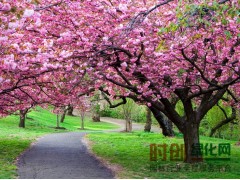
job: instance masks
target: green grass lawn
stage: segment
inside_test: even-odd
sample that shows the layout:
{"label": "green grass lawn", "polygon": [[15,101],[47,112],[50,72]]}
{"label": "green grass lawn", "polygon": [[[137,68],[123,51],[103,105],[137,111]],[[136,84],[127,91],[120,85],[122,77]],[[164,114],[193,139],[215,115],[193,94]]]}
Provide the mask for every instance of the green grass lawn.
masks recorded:
{"label": "green grass lawn", "polygon": [[[232,141],[214,138],[205,137],[201,137],[201,143],[206,144],[206,143],[216,145],[220,143],[231,143],[231,150],[230,161],[226,161],[214,160],[202,163],[201,166],[207,168],[202,172],[200,172],[200,169],[196,169],[196,167],[192,167],[191,166],[192,170],[178,170],[175,168],[178,163],[179,168],[187,165],[181,161],[170,161],[169,159],[170,157],[169,148],[167,148],[167,160],[165,161],[159,160],[158,165],[165,168],[172,166],[174,168],[170,168],[163,170],[160,169],[159,172],[150,172],[150,149],[149,145],[154,143],[158,144],[162,144],[166,143],[169,147],[172,143],[182,144],[183,140],[181,135],[173,138],[164,137],[163,135],[155,133],[134,132],[132,133],[96,133],[88,134],[87,136],[93,143],[92,148],[93,152],[107,160],[111,163],[121,165],[124,169],[118,173],[118,178],[188,178],[240,178],[240,146],[235,145],[236,141]],[[224,173],[224,168],[227,164],[231,169]],[[220,167],[221,172],[218,171],[217,167]],[[213,172],[211,167],[215,166],[214,167]]]}
{"label": "green grass lawn", "polygon": [[[66,116],[65,122],[60,124],[61,127],[65,127],[67,130],[59,130],[55,129],[56,125],[56,115],[53,114],[46,110],[42,109],[38,107],[30,112],[27,116],[26,124],[26,128],[18,128],[19,116],[15,115],[10,116],[0,119],[0,179],[16,178],[17,174],[16,173],[16,168],[15,161],[18,156],[25,150],[29,147],[32,142],[33,142],[39,137],[45,134],[72,131],[84,131],[77,128],[80,128],[80,118],[78,117]],[[118,126],[116,125],[104,122],[92,122],[87,116],[85,120],[85,127],[87,132],[111,129],[118,128]]]}
{"label": "green grass lawn", "polygon": [[[201,137],[201,144],[212,143],[216,145],[220,143],[231,143],[231,161],[211,161],[210,164],[222,166],[228,164],[232,167],[230,172],[210,172],[210,167],[203,172],[184,171],[174,172],[165,171],[153,172],[150,171],[149,151],[149,145],[154,143],[159,144],[165,144],[169,145],[173,143],[182,144],[183,142],[181,134],[174,138],[168,138],[164,137],[160,134],[154,133],[135,132],[131,133],[125,133],[101,132],[101,130],[108,130],[118,128],[116,125],[103,122],[92,122],[89,118],[85,118],[85,129],[89,132],[88,137],[93,143],[93,152],[113,163],[121,165],[124,170],[119,172],[118,177],[123,178],[240,178],[240,146],[236,146],[234,141],[224,140],[215,138]],[[15,115],[0,119],[0,178],[17,178],[15,160],[25,150],[39,137],[46,134],[73,131],[80,131],[80,118],[76,117],[66,116],[65,122],[60,124],[61,126],[66,128],[66,130],[59,130],[55,129],[56,125],[56,116],[48,111],[40,108],[37,108],[28,114],[28,118],[26,121],[26,129],[18,128],[19,116]],[[168,147],[167,156],[167,161],[159,161],[160,166],[174,166],[178,163],[181,167],[185,164],[180,161],[173,162],[169,160],[169,149]]]}

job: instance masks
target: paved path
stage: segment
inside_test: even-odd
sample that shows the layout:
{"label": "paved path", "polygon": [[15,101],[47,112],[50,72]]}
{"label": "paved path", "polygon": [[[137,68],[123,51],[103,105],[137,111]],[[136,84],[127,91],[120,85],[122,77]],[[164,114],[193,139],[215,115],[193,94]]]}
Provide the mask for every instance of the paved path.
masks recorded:
{"label": "paved path", "polygon": [[[47,135],[41,138],[28,150],[19,158],[18,165],[18,174],[20,179],[84,179],[106,179],[114,178],[114,174],[100,162],[94,157],[89,154],[86,147],[82,141],[85,134],[84,132],[72,132],[68,133],[58,133]],[[105,131],[123,131],[125,127],[125,120],[121,120],[112,118],[105,117],[101,117],[101,121],[112,123],[119,125],[120,129],[110,130]],[[133,123],[133,130],[143,130],[145,124]],[[156,132],[160,132],[160,128],[156,126],[152,126],[152,131]]]}
{"label": "paved path", "polygon": [[82,179],[96,179],[115,178],[112,172],[101,164],[97,159],[92,156],[87,152],[87,148],[83,144],[82,139],[85,133],[81,132],[71,132],[69,133],[59,133],[47,135],[41,138],[28,150],[21,156],[18,162],[19,167],[18,172],[20,179],[75,179],[73,178]]}
{"label": "paved path", "polygon": [[[125,129],[125,125],[126,121],[122,119],[118,119],[107,117],[101,117],[101,121],[107,122],[119,125],[120,127],[119,129],[115,130],[110,130],[113,131],[124,131]],[[139,130],[143,131],[144,129],[144,125],[146,124],[138,123],[133,123],[132,127],[133,131]],[[161,132],[161,131],[160,127],[156,126],[157,125],[152,125],[151,130],[153,132]]]}

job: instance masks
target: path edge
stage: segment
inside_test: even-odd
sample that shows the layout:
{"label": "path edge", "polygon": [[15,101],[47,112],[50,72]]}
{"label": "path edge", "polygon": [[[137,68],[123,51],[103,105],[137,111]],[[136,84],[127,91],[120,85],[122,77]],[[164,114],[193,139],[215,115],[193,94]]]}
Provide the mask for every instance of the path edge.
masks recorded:
{"label": "path edge", "polygon": [[18,155],[14,161],[14,165],[16,166],[16,174],[17,174],[15,178],[18,179],[20,178],[18,173],[19,169],[20,164],[21,166],[21,161],[20,163],[22,156],[23,158],[24,154],[31,150],[36,143],[42,138],[48,134],[44,134],[44,135],[37,137],[32,141],[34,142],[31,142],[29,146],[23,151]]}
{"label": "path edge", "polygon": [[96,155],[93,151],[92,148],[94,143],[87,138],[87,135],[89,134],[85,134],[82,139],[82,142],[86,147],[89,153],[89,154],[93,156],[105,166],[112,171],[115,179],[121,179],[120,175],[119,174],[124,171],[124,168],[118,164],[111,163],[107,160],[106,159]]}

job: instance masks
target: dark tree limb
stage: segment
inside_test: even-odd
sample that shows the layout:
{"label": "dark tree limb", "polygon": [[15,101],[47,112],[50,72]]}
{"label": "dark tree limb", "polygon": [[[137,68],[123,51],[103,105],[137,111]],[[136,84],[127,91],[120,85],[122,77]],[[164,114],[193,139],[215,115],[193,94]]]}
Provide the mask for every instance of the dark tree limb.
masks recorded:
{"label": "dark tree limb", "polygon": [[155,118],[158,122],[160,126],[160,127],[162,130],[162,134],[165,136],[171,137],[174,136],[174,132],[170,123],[169,124],[169,120],[157,109],[152,106],[150,107],[149,108],[153,114]]}
{"label": "dark tree limb", "polygon": [[122,101],[118,103],[113,105],[111,101],[108,97],[104,91],[101,91],[104,98],[106,100],[110,106],[108,107],[113,108],[115,108],[119,106],[127,103],[127,101],[125,97],[121,97]]}
{"label": "dark tree limb", "polygon": [[226,119],[221,120],[217,125],[212,128],[210,133],[209,136],[212,137],[217,130],[223,126],[235,120],[236,118],[236,110],[233,106],[232,109],[232,113],[230,117],[228,117],[226,112],[218,103],[218,106],[224,114],[225,118]]}
{"label": "dark tree limb", "polygon": [[170,2],[174,0],[167,0],[154,6],[148,10],[144,12],[140,12],[139,14],[132,18],[127,27],[126,30],[129,31],[135,28],[135,26],[141,24],[148,15],[155,10],[160,7],[164,5],[169,3]]}

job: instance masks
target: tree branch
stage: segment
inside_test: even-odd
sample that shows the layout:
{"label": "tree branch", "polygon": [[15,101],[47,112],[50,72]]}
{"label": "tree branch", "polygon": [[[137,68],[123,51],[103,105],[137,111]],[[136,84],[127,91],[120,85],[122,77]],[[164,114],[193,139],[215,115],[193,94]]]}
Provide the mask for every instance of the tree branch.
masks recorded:
{"label": "tree branch", "polygon": [[212,137],[213,135],[217,130],[218,129],[230,122],[231,122],[236,119],[236,109],[232,107],[232,113],[231,117],[227,117],[227,115],[224,109],[220,106],[218,106],[222,111],[224,113],[225,117],[225,119],[224,119],[218,123],[215,127],[212,128],[210,133],[209,136]]}
{"label": "tree branch", "polygon": [[110,106],[110,108],[115,108],[119,106],[127,103],[127,101],[125,97],[122,97],[122,102],[116,103],[118,104],[113,105],[111,101],[107,96],[105,93],[105,92],[102,91],[102,94],[104,98],[108,103]]}
{"label": "tree branch", "polygon": [[55,6],[56,6],[60,5],[63,1],[64,0],[60,0],[62,1],[52,4],[42,7],[39,7],[34,10],[36,11],[44,10]]}
{"label": "tree branch", "polygon": [[174,0],[167,0],[154,6],[148,10],[144,12],[140,12],[139,14],[132,18],[130,22],[128,24],[126,30],[129,31],[133,29],[137,24],[141,24],[148,15],[155,10],[160,7],[164,5],[169,3],[170,2]]}

